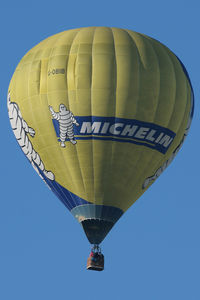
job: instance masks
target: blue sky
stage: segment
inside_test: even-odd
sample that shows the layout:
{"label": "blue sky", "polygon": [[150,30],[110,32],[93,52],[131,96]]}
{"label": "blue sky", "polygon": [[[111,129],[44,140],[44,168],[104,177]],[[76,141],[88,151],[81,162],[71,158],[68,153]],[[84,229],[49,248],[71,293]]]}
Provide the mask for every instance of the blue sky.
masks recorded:
{"label": "blue sky", "polygon": [[[200,300],[200,237],[199,169],[200,165],[199,150],[200,145],[199,132],[200,123],[199,118],[199,55],[200,51],[199,30],[200,26],[199,15],[200,6],[199,1],[192,0],[186,2],[177,0],[159,1],[130,1],[126,0],[120,1],[108,0],[94,1],[22,1],[1,1],[0,7],[1,49],[1,101],[0,106],[1,116],[0,121],[2,141],[0,151],[1,167],[0,236],[0,299],[7,300],[16,299],[25,300],[104,299],[119,299],[156,300],[181,299]],[[159,40],[171,49],[183,62],[189,72],[195,95],[195,113],[190,132],[182,148],[172,164],[140,199],[132,206],[116,225],[102,244],[105,260],[105,272],[90,272],[85,269],[87,257],[90,250],[90,246],[79,224],[44,184],[28,163],[16,142],[9,123],[6,104],[6,96],[9,82],[18,62],[28,50],[45,38],[60,31],[87,26],[108,26],[126,28],[146,34]]]}

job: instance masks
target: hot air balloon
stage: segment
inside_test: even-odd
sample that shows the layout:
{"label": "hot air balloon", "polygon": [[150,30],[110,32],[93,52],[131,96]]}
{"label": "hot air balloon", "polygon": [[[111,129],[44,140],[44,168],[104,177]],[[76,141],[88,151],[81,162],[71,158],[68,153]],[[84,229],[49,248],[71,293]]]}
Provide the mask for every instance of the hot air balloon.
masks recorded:
{"label": "hot air balloon", "polygon": [[10,121],[15,136],[22,150],[40,177],[63,203],[82,226],[89,241],[93,246],[88,262],[88,269],[102,270],[104,262],[99,246],[113,226],[130,206],[145,192],[171,162],[182,145],[189,129],[193,113],[193,93],[189,77],[181,61],[165,46],[158,41],[143,34],[124,29],[103,27],[90,27],[65,31],[52,36],[39,43],[22,58],[15,71],[9,86],[7,103]]}

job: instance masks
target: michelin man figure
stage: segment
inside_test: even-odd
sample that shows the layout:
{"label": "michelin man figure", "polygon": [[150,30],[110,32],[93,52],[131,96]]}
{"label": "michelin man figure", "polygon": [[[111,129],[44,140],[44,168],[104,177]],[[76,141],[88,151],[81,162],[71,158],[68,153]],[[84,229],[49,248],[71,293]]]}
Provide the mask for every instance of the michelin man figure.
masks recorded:
{"label": "michelin man figure", "polygon": [[48,179],[53,180],[55,179],[54,175],[51,171],[47,171],[45,168],[40,156],[35,150],[29,138],[29,134],[32,138],[35,136],[35,131],[33,128],[29,127],[25,120],[23,118],[20,111],[18,104],[14,102],[11,102],[10,97],[10,93],[8,93],[7,103],[8,107],[8,112],[11,125],[12,128],[15,136],[22,150],[40,177],[43,179],[43,178],[38,169],[39,168]]}
{"label": "michelin man figure", "polygon": [[60,104],[59,108],[59,112],[55,112],[52,107],[53,106],[49,106],[50,111],[52,115],[53,119],[58,120],[59,124],[60,136],[60,145],[61,147],[65,147],[65,141],[67,137],[69,138],[70,142],[74,145],[77,143],[74,137],[74,133],[73,124],[77,125],[75,126],[79,126],[79,125],[75,119],[71,111],[70,112],[64,104]]}

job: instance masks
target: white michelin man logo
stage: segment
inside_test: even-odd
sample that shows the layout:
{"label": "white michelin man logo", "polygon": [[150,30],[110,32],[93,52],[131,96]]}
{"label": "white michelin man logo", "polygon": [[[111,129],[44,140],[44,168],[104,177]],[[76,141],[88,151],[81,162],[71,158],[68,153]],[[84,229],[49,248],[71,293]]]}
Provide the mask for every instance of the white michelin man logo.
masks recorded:
{"label": "white michelin man logo", "polygon": [[69,138],[70,142],[74,145],[77,143],[74,137],[74,133],[73,124],[77,125],[75,126],[79,126],[79,125],[75,119],[71,111],[70,112],[64,104],[60,104],[59,108],[59,112],[56,112],[54,111],[52,106],[49,106],[49,108],[53,118],[54,119],[58,120],[59,124],[60,136],[60,145],[61,147],[65,147],[65,141],[67,137]]}
{"label": "white michelin man logo", "polygon": [[159,168],[156,171],[153,175],[145,179],[144,184],[143,182],[142,188],[144,189],[150,185],[150,183],[151,183],[156,180],[169,165],[173,160],[179,151],[183,144],[187,136],[191,125],[192,119],[192,107],[191,109],[190,116],[185,130],[184,135],[180,143],[174,151],[167,161],[165,161],[163,165]]}
{"label": "white michelin man logo", "polygon": [[12,128],[15,136],[22,150],[40,177],[44,179],[37,168],[38,167],[48,179],[53,180],[55,179],[54,174],[50,171],[46,170],[42,161],[39,154],[35,151],[31,142],[28,135],[29,135],[33,138],[35,135],[35,131],[33,128],[29,127],[25,120],[23,118],[19,108],[18,104],[14,102],[11,102],[10,97],[10,93],[8,93],[7,103],[8,107],[8,112],[11,125]]}

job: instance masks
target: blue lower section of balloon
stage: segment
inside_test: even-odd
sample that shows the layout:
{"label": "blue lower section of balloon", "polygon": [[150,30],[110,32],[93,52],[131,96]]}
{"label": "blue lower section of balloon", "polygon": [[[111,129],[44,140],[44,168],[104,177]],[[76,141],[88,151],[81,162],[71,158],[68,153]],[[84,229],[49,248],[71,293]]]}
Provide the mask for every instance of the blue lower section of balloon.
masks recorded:
{"label": "blue lower section of balloon", "polygon": [[36,167],[41,176],[50,188],[61,201],[70,211],[72,214],[82,226],[85,233],[88,239],[91,244],[99,245],[104,239],[115,224],[123,214],[123,211],[120,209],[115,207],[102,205],[96,205],[88,202],[74,194],[69,191],[62,186],[54,180],[51,180],[45,176],[44,171],[43,173],[35,163]]}
{"label": "blue lower section of balloon", "polygon": [[90,219],[88,220],[95,219],[102,220],[115,224],[121,216],[122,216],[123,212],[122,210],[116,207],[101,205],[96,205],[85,200],[81,198],[69,191],[54,180],[51,180],[46,177],[44,173],[40,170],[36,164],[35,165],[43,179],[49,187],[65,206],[70,210],[72,214],[80,223],[84,221]]}
{"label": "blue lower section of balloon", "polygon": [[54,180],[51,180],[46,177],[43,172],[39,169],[37,165],[35,165],[46,183],[49,187],[60,200],[70,211],[75,207],[80,205],[89,204],[91,203],[83,199],[69,191]]}
{"label": "blue lower section of balloon", "polygon": [[124,212],[119,208],[111,206],[100,205],[94,204],[84,204],[86,205],[81,205],[77,206],[71,210],[72,215],[79,221],[77,222],[82,222],[85,220],[91,219],[95,219],[104,220],[113,223],[114,225],[123,214]]}

